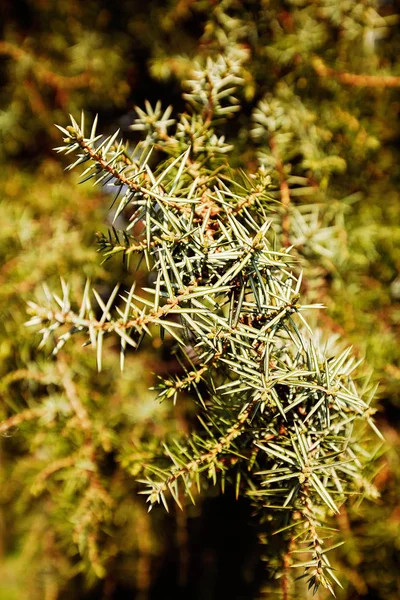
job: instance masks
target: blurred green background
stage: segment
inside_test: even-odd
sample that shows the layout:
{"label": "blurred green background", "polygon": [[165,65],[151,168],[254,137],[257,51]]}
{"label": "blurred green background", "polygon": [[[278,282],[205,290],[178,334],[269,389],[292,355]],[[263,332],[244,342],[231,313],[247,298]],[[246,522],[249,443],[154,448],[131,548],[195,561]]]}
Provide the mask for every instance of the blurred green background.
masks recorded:
{"label": "blurred green background", "polygon": [[[128,285],[134,276],[141,282],[145,275],[131,273],[116,259],[101,265],[94,234],[109,227],[109,198],[98,188],[77,185],[76,175],[64,172],[65,163],[51,150],[60,140],[54,123],[66,126],[68,113],[78,116],[83,108],[89,121],[98,112],[101,131],[107,134],[120,126],[124,137],[136,139],[129,127],[134,117],[133,107],[148,100],[182,111],[181,82],[189,73],[194,58],[207,52],[222,13],[241,20],[244,46],[249,52],[241,111],[224,133],[235,141],[235,163],[253,171],[260,151],[248,132],[251,113],[266,92],[281,98],[283,110],[299,125],[304,115],[296,109],[296,97],[313,110],[322,127],[317,136],[348,164],[345,173],[313,167],[332,209],[342,216],[338,250],[329,261],[313,259],[320,285],[315,292],[328,308],[319,326],[342,337],[373,369],[373,379],[379,382],[377,421],[388,442],[373,479],[381,495],[375,501],[351,502],[335,523],[346,544],[336,551],[334,561],[345,589],[337,597],[394,600],[400,597],[400,387],[399,325],[400,321],[399,87],[345,86],[332,75],[319,80],[314,55],[339,71],[400,76],[400,38],[395,3],[351,0],[228,2],[191,0],[151,1],[4,0],[0,9],[0,189],[1,211],[0,246],[0,418],[11,426],[0,430],[0,600],[50,600],[126,598],[256,599],[281,597],[280,585],[266,577],[249,503],[220,497],[211,490],[201,505],[168,515],[156,510],[148,516],[135,482],[139,468],[159,439],[190,422],[191,403],[173,408],[156,404],[150,388],[157,374],[177,371],[180,367],[155,338],[137,354],[129,355],[124,373],[120,375],[118,348],[108,339],[102,373],[98,376],[92,351],[71,343],[55,361],[37,347],[37,337],[25,326],[27,301],[43,296],[42,283],[56,290],[62,276],[79,292],[88,276],[106,296],[118,280]],[[295,172],[299,154],[309,155],[299,126],[296,151],[288,159]],[[90,424],[90,435],[71,409],[77,398]],[[282,94],[282,83],[291,90],[289,97]],[[333,137],[324,139],[324,126]]]}

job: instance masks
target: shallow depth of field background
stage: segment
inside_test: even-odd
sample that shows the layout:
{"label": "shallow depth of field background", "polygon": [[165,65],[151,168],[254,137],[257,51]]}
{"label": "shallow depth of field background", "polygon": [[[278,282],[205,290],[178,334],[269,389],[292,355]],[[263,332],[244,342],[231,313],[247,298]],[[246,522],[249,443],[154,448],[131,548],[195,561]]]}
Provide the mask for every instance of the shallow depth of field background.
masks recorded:
{"label": "shallow depth of field background", "polygon": [[[161,98],[163,105],[173,104],[176,112],[184,110],[180,83],[189,71],[214,2],[182,0],[145,2],[85,0],[5,0],[0,9],[0,189],[1,212],[0,243],[0,415],[1,421],[48,403],[61,411],[72,385],[90,412],[104,441],[101,464],[113,506],[93,495],[74,506],[84,480],[49,478],[43,470],[81,443],[70,420],[64,427],[56,418],[19,421],[0,438],[0,600],[41,600],[190,598],[195,600],[281,598],[277,584],[266,581],[249,504],[211,493],[203,503],[182,513],[146,512],[128,463],[116,469],[112,448],[121,445],[122,463],[126,447],[145,431],[157,442],[168,431],[185,426],[191,404],[172,413],[164,404],[157,406],[149,389],[157,376],[180,368],[156,339],[147,342],[139,353],[128,356],[125,372],[120,376],[118,350],[111,339],[107,342],[103,372],[98,376],[93,352],[73,340],[56,362],[44,351],[38,351],[34,332],[24,327],[27,300],[41,298],[43,281],[55,290],[62,276],[78,291],[88,276],[106,296],[118,280],[127,285],[133,276],[117,258],[102,265],[96,246],[96,231],[105,231],[110,224],[110,198],[97,187],[77,185],[77,175],[64,172],[66,164],[52,149],[61,141],[54,122],[66,126],[69,111],[77,117],[83,108],[89,121],[98,112],[101,131],[108,134],[119,126],[125,138],[139,139],[129,128],[134,116],[134,106]],[[359,505],[352,501],[334,523],[346,543],[332,558],[345,588],[337,594],[343,599],[395,600],[400,597],[400,359],[399,344],[400,308],[400,210],[399,123],[400,99],[398,89],[371,91],[373,100],[358,111],[380,144],[359,166],[356,161],[347,171],[354,179],[354,203],[350,202],[346,216],[348,259],[331,269],[324,292],[328,301],[322,325],[347,341],[374,371],[373,378],[379,382],[376,419],[387,440],[373,478],[381,497]],[[249,74],[241,117],[227,128],[232,137],[242,139],[248,116],[259,98],[258,82],[265,77],[284,78],[291,71],[269,53]],[[286,37],[287,52],[299,42],[291,14],[307,2],[249,2],[230,2],[232,13],[249,22],[257,22],[259,9],[270,6]],[[399,24],[395,20],[382,42],[377,36],[375,68],[392,69],[400,77],[397,60],[400,50]],[[115,511],[102,548],[109,568],[106,573],[90,537],[106,510]],[[254,170],[255,151],[238,141],[236,164]],[[314,83],[303,77],[298,91],[304,96]],[[379,4],[383,15],[396,13],[391,1]],[[369,64],[365,57],[359,66],[355,55],[352,60],[361,73]],[[359,2],[373,19],[373,2]],[[305,24],[307,41],[319,33]],[[360,154],[368,142],[359,139]],[[250,36],[251,48],[261,42]],[[146,283],[140,270],[134,277]],[[347,26],[345,14],[339,28]],[[327,598],[322,590],[316,598]]]}

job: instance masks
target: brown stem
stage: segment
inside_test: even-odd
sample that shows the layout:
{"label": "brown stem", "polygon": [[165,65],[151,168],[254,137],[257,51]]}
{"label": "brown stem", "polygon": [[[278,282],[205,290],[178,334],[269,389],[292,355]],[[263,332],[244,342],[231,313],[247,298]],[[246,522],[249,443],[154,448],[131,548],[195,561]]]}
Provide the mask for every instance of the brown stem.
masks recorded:
{"label": "brown stem", "polygon": [[33,113],[37,115],[41,118],[45,120],[48,111],[45,105],[42,97],[37,88],[31,80],[24,80],[23,83],[23,87],[25,88],[28,99]]}
{"label": "brown stem", "polygon": [[43,321],[56,321],[61,325],[73,325],[77,327],[88,329],[93,329],[99,331],[109,332],[134,328],[142,328],[155,322],[158,322],[160,318],[166,316],[170,311],[178,306],[180,302],[184,302],[187,295],[197,287],[197,285],[191,285],[183,289],[179,295],[170,300],[156,311],[153,310],[146,314],[141,314],[137,317],[126,321],[120,320],[113,322],[101,322],[95,319],[81,318],[71,311],[67,312],[49,310],[34,303],[30,303],[30,314],[40,316]]}
{"label": "brown stem", "polygon": [[184,475],[196,469],[203,464],[211,461],[219,455],[223,450],[227,449],[232,442],[243,433],[244,424],[256,408],[258,404],[258,400],[253,400],[239,415],[235,424],[230,428],[225,436],[219,439],[219,440],[211,450],[199,456],[191,461],[183,467],[171,473],[164,483],[163,490],[167,490],[169,485]]}
{"label": "brown stem", "polygon": [[15,60],[19,61],[28,56],[32,58],[34,68],[32,70],[38,79],[54,88],[71,89],[76,89],[86,87],[90,84],[91,78],[88,72],[73,76],[66,76],[57,74],[42,66],[39,58],[31,56],[25,51],[11,43],[4,41],[0,41],[0,54],[8,55]]}
{"label": "brown stem", "polygon": [[10,372],[3,377],[0,383],[0,388],[5,388],[11,384],[17,381],[24,380],[33,380],[43,384],[44,385],[55,382],[55,377],[50,375],[38,372],[31,371],[28,369],[18,369],[18,370]]}
{"label": "brown stem", "polygon": [[340,72],[326,66],[322,59],[318,57],[314,57],[312,61],[313,68],[320,77],[333,77],[342,83],[349,85],[360,87],[400,87],[400,76],[382,75],[357,74],[346,72]]}
{"label": "brown stem", "polygon": [[67,364],[61,359],[58,360],[58,368],[62,378],[62,382],[68,400],[79,421],[82,430],[87,431],[91,431],[91,423],[86,409],[82,403],[79,397],[69,372]]}
{"label": "brown stem", "polygon": [[58,471],[67,468],[74,466],[77,460],[77,455],[74,455],[61,458],[56,460],[51,463],[44,469],[37,476],[33,485],[32,491],[33,493],[42,491],[42,487],[45,481],[52,475]]}
{"label": "brown stem", "polygon": [[[101,168],[109,173],[123,185],[129,187],[132,191],[139,192],[145,197],[149,197],[153,199],[159,200],[160,196],[149,189],[127,177],[120,171],[115,168],[99,153],[94,149],[81,137],[77,137],[76,141],[92,160],[98,164]],[[231,209],[226,210],[232,214],[238,214],[244,209],[253,204],[264,192],[264,188],[256,188],[250,195]],[[204,218],[205,214],[210,207],[211,209],[211,216],[214,216],[220,212],[220,206],[213,200],[207,198],[205,202],[197,207],[196,214],[200,220]],[[281,190],[286,188],[286,194],[282,191],[282,201],[284,206],[290,205],[289,189],[285,180],[282,185]],[[181,211],[187,210],[187,205],[172,202],[168,199],[168,206]],[[125,151],[122,155],[122,160],[127,164],[132,164],[132,160]],[[138,245],[134,245],[128,249],[127,253],[138,251],[145,249]],[[283,219],[285,231],[289,229],[289,216],[285,215]],[[285,245],[289,246],[289,242]],[[203,184],[207,182],[206,179]]]}
{"label": "brown stem", "polygon": [[[105,158],[88,144],[84,139],[81,132],[78,137],[74,137],[74,142],[78,143],[80,147],[84,150],[91,159],[100,166],[103,171],[106,171],[112,175],[121,185],[125,185],[134,192],[140,192],[144,198],[146,197],[152,200],[160,200],[160,195],[127,177],[121,172],[107,162]],[[174,202],[168,201],[168,206],[180,210],[186,210],[185,206]],[[126,153],[122,161],[126,163]]]}
{"label": "brown stem", "polygon": [[191,384],[201,377],[204,373],[208,371],[210,367],[210,364],[204,364],[198,369],[200,370],[190,372],[187,376],[175,382],[170,386],[177,391],[180,391],[181,389],[185,389],[191,386]]}
{"label": "brown stem", "polygon": [[40,417],[46,413],[48,409],[42,406],[34,408],[25,410],[17,414],[12,416],[6,420],[0,423],[0,434],[3,434],[14,427],[18,427],[22,423],[26,421],[35,419]]}

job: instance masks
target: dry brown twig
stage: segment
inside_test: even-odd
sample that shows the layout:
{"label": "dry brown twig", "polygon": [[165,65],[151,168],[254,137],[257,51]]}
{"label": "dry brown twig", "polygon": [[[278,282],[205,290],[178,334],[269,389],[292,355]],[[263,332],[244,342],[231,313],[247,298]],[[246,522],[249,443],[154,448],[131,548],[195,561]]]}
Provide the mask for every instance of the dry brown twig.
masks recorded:
{"label": "dry brown twig", "polygon": [[333,77],[342,83],[360,87],[400,87],[400,76],[384,75],[380,75],[358,74],[338,71],[326,66],[322,59],[319,57],[314,57],[312,61],[312,65],[317,74],[322,77]]}

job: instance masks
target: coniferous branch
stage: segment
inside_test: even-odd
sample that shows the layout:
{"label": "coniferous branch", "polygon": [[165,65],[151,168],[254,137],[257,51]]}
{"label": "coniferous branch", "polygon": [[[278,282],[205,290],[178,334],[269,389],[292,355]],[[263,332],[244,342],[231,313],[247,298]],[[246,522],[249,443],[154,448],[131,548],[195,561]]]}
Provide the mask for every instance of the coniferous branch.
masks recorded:
{"label": "coniferous branch", "polygon": [[[326,553],[335,547],[325,523],[329,514],[336,513],[349,494],[376,494],[362,471],[367,456],[359,437],[359,423],[368,423],[378,435],[369,401],[356,388],[352,375],[357,365],[346,350],[324,355],[302,313],[314,306],[299,303],[303,289],[298,260],[313,253],[329,260],[336,234],[335,222],[321,203],[329,179],[346,168],[345,159],[337,154],[331,133],[319,122],[319,118],[286,84],[262,99],[255,110],[253,136],[259,147],[260,169],[252,176],[229,169],[226,158],[232,147],[217,130],[223,120],[236,113],[248,53],[236,43],[241,34],[233,34],[235,20],[216,10],[215,15],[224,23],[217,43],[224,47],[224,56],[197,62],[186,85],[188,110],[174,119],[171,108],[163,109],[161,103],[140,109],[132,128],[145,134],[145,139],[132,151],[118,139],[118,132],[106,139],[96,135],[96,122],[87,138],[83,121],[60,130],[66,136],[59,152],[78,154],[70,168],[89,163],[81,178],[117,188],[115,218],[129,211],[127,228],[98,238],[103,256],[144,257],[148,270],[155,272],[154,285],[136,293],[133,287],[118,297],[116,288],[106,303],[93,291],[102,316],[94,318],[87,285],[78,315],[72,310],[67,292],[62,300],[53,295],[48,308],[31,304],[32,324],[41,324],[44,341],[60,327],[74,325],[56,341],[56,352],[74,332],[81,332],[89,343],[96,344],[98,365],[101,369],[103,334],[115,332],[120,338],[122,368],[127,345],[137,348],[156,325],[174,341],[184,376],[164,378],[155,387],[159,400],[179,401],[180,394],[191,390],[197,405],[200,426],[188,435],[165,439],[163,448],[146,457],[142,454],[128,458],[144,486],[149,508],[160,502],[167,508],[169,494],[180,507],[183,493],[194,501],[195,493],[210,484],[233,485],[237,494],[248,494],[263,521],[272,513],[284,542],[283,563],[286,569],[297,552],[306,559],[289,565],[301,569],[314,593],[322,583],[331,593],[337,580]],[[152,147],[167,157],[153,168]],[[308,200],[301,207],[299,198]]]}
{"label": "coniferous branch", "polygon": [[[0,43],[5,81],[0,131],[4,164],[1,290],[4,310],[0,391],[2,402],[2,503],[0,521],[8,521],[5,551],[2,583],[15,597],[74,597],[83,580],[93,593],[112,595],[122,584],[134,594],[155,595],[161,554],[176,548],[174,535],[162,536],[176,519],[179,540],[205,522],[221,535],[229,521],[228,511],[212,523],[207,508],[214,506],[217,487],[243,500],[232,511],[253,510],[270,577],[265,594],[287,599],[309,596],[302,574],[314,590],[321,581],[332,592],[335,574],[345,582],[344,598],[369,592],[385,600],[395,600],[397,530],[395,526],[399,445],[392,421],[398,404],[395,300],[399,298],[398,274],[395,125],[393,118],[396,87],[382,85],[398,75],[395,4],[372,1],[263,3],[173,1],[168,9],[151,7],[145,23],[129,2],[123,2],[107,27],[95,0],[82,6],[78,28],[74,8],[60,2],[45,7],[46,18],[26,21],[26,13],[6,9],[5,36],[14,46]],[[189,97],[183,116],[155,98],[153,85],[148,90],[151,102],[137,109],[134,137],[144,137],[138,146],[123,144],[118,134],[104,158],[106,162],[121,152],[114,166],[144,189],[135,191],[113,177],[102,191],[83,186],[71,196],[72,179],[61,177],[60,166],[47,153],[53,122],[62,123],[60,112],[68,103],[71,112],[122,109],[130,85],[136,85],[135,65],[124,59],[140,43],[150,57],[150,76],[170,83],[172,97],[180,80]],[[234,263],[216,259],[217,250],[243,261],[247,244],[221,236],[232,229],[227,214],[240,224],[272,222],[266,234],[268,248],[285,254],[273,274],[280,282],[283,268],[297,279],[303,271],[297,304],[325,303],[328,311],[301,311],[309,325],[322,322],[312,339],[322,382],[312,361],[308,364],[310,334],[296,312],[291,315],[295,326],[280,314],[284,301],[265,309],[257,284],[271,290],[250,260],[221,294],[204,299],[201,288],[210,277],[212,286]],[[366,423],[374,427],[368,387],[359,383],[359,369],[347,371],[348,356],[334,378],[365,403],[359,407],[330,396],[324,374],[342,354],[345,339],[351,339],[356,357],[366,353],[375,368],[373,379],[382,379],[380,426],[389,436],[389,457],[380,473]],[[50,348],[60,342],[58,355],[51,361],[32,360],[30,332],[24,332],[22,301],[33,294],[40,298],[32,312]],[[230,528],[238,541],[233,558],[240,560],[247,593],[259,583],[260,573],[241,537],[253,528],[247,519],[235,519]],[[185,286],[197,285],[200,295],[179,304],[160,319],[172,332],[146,317],[169,303],[168,281],[176,298],[180,288],[173,265]],[[97,250],[113,264],[97,267],[92,227],[103,221],[109,205],[107,196],[116,198],[107,218],[120,211],[110,231],[98,234]],[[163,493],[173,515],[151,514],[138,491]],[[235,598],[240,569],[231,569],[227,578],[218,568],[218,585]],[[191,553],[188,547],[189,590],[205,572]],[[261,364],[265,332],[258,332],[277,316],[277,329],[268,333],[269,360]],[[268,365],[270,393],[256,401],[256,385]],[[91,305],[82,328],[74,329],[86,293]],[[221,86],[217,69],[224,64],[237,83]],[[96,352],[72,346],[74,341],[96,344],[100,375],[93,370]],[[71,292],[59,291],[53,277],[57,272],[69,281]],[[333,504],[341,511],[335,518],[340,532],[326,526]],[[97,285],[80,295],[83,270]],[[15,160],[21,153],[34,159],[21,170]],[[53,292],[44,302],[39,287],[46,280]],[[385,500],[360,505],[364,497],[378,498],[373,481]],[[213,574],[208,570],[205,595],[212,595]],[[195,510],[183,505],[191,497],[201,503]],[[204,21],[204,33],[198,41],[192,35]],[[130,288],[137,265],[141,284]],[[337,552],[337,538],[351,542]],[[137,319],[143,315],[151,342]],[[125,310],[136,327],[126,329]],[[111,291],[119,278],[124,282],[114,296]],[[97,177],[113,175],[99,167]],[[101,322],[111,294],[109,315]],[[184,30],[188,18],[197,27]],[[35,51],[35,37],[45,42]],[[302,464],[297,457],[302,437]],[[218,498],[224,509],[231,500]],[[228,161],[244,170],[228,169]],[[289,379],[298,370],[295,387]],[[67,294],[71,307],[62,306]]]}
{"label": "coniferous branch", "polygon": [[[212,154],[198,167],[191,146],[153,173],[148,164],[148,151],[140,154],[140,146],[131,153],[132,161],[119,160],[126,152],[116,133],[98,144],[94,125],[89,139],[85,137],[83,118],[80,127],[75,121],[64,131],[66,144],[58,151],[79,153],[73,166],[90,162],[82,177],[128,189],[116,210],[119,215],[128,205],[134,209],[127,231],[140,224],[142,231],[134,251],[145,256],[148,267],[158,273],[153,287],[144,289],[151,299],[135,294],[134,288],[119,297],[123,307],[116,306],[118,287],[114,290],[106,303],[93,291],[103,316],[95,318],[87,284],[78,314],[72,310],[68,287],[63,283],[63,298],[49,294],[49,307],[30,303],[31,324],[42,324],[43,343],[60,327],[73,325],[57,339],[56,353],[73,333],[82,332],[97,349],[98,365],[100,370],[103,334],[115,332],[121,339],[121,367],[128,343],[135,349],[154,324],[162,328],[177,342],[184,363],[190,365],[187,347],[193,347],[196,357],[194,368],[184,379],[166,381],[158,387],[160,399],[173,398],[175,403],[180,392],[193,385],[197,394],[201,429],[187,440],[165,445],[158,463],[146,464],[145,493],[150,506],[161,501],[167,508],[167,491],[180,506],[180,486],[193,501],[193,484],[200,490],[205,481],[236,481],[236,487],[248,493],[260,511],[270,510],[283,513],[282,522],[296,533],[295,548],[312,556],[302,564],[310,586],[316,589],[320,583],[331,591],[335,576],[323,548],[323,536],[317,533],[326,513],[335,513],[347,494],[363,487],[358,445],[351,442],[352,428],[358,418],[372,423],[370,406],[359,395],[350,377],[355,364],[346,351],[335,357],[324,357],[311,340],[311,331],[301,312],[314,307],[300,304],[301,279],[294,274],[289,249],[277,247],[268,214],[272,203],[267,190],[270,181],[260,174],[257,186],[248,179],[244,185],[213,171]],[[205,168],[206,182],[189,171]],[[307,528],[298,525],[298,513]]]}

